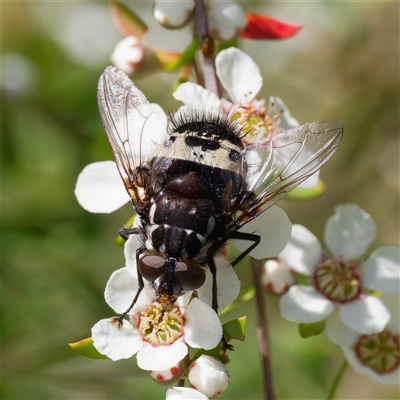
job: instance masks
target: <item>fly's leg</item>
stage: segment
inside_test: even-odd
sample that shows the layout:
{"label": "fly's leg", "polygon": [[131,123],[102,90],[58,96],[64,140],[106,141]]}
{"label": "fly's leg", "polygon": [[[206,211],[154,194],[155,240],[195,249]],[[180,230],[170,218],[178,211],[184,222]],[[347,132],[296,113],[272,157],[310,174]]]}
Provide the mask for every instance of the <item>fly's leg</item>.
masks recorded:
{"label": "fly's leg", "polygon": [[260,242],[261,238],[259,235],[241,232],[234,232],[231,237],[233,239],[245,240],[249,241],[253,241],[254,243],[250,246],[231,263],[232,267],[234,267],[246,257],[253,249],[257,247]]}
{"label": "fly's leg", "polygon": [[[217,287],[217,282],[216,278],[217,272],[214,260],[211,256],[208,261],[208,265],[213,278],[212,289],[212,307],[214,311],[218,314],[218,303],[217,294],[218,296]],[[221,339],[222,344],[221,353],[221,354],[225,354],[228,350],[232,351],[234,350],[234,346],[228,343],[227,339],[223,335]]]}
{"label": "fly's leg", "polygon": [[113,322],[117,323],[118,327],[122,328],[124,319],[136,303],[137,300],[144,287],[144,283],[143,278],[140,272],[138,267],[139,263],[139,257],[145,250],[146,252],[146,248],[147,247],[143,246],[136,250],[137,276],[138,274],[138,288],[134,298],[128,309],[124,312],[118,317],[113,317]]}
{"label": "fly's leg", "polygon": [[119,230],[119,234],[125,241],[127,240],[129,235],[135,234],[139,234],[141,233],[141,229],[138,227],[135,227],[131,228],[123,228]]}

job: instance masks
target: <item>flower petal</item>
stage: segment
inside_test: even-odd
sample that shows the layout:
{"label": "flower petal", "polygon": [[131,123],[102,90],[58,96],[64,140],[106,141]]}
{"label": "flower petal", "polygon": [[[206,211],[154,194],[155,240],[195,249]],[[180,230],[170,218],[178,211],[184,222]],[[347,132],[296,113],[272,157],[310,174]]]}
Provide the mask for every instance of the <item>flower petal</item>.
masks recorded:
{"label": "flower petal", "polygon": [[[255,249],[251,251],[250,256],[259,259],[274,257],[278,255],[285,247],[290,237],[292,225],[285,212],[280,208],[276,206],[273,206],[245,226],[246,232],[251,232],[261,237],[260,244]],[[239,250],[244,251],[251,245],[251,241],[235,240],[234,243]]]}
{"label": "flower petal", "polygon": [[[234,269],[230,263],[225,259],[221,257],[216,257],[215,259],[217,274],[217,291],[218,311],[222,311],[225,307],[233,302],[238,296],[240,289],[240,282]],[[199,299],[211,307],[212,305],[212,275],[210,271],[207,271],[206,280],[202,287],[197,290]]]}
{"label": "flower petal", "polygon": [[188,345],[194,348],[202,348],[206,350],[212,349],[218,345],[222,337],[222,327],[218,316],[214,310],[209,306],[196,298],[194,298],[187,307],[186,314],[186,323],[184,328],[185,336],[185,340]]}
{"label": "flower petal", "polygon": [[[140,247],[141,243],[140,242],[139,235],[130,235],[124,246],[124,252],[126,263],[126,267],[128,271],[132,276],[137,278],[137,269],[136,254],[136,250]],[[134,220],[133,227],[139,226],[140,217],[137,216]]]}
{"label": "flower petal", "polygon": [[166,396],[166,400],[208,400],[208,397],[195,389],[182,387],[175,387],[173,388],[169,388],[167,391]]}
{"label": "flower petal", "polygon": [[115,323],[111,323],[109,319],[103,319],[93,326],[92,331],[92,337],[94,342],[94,346],[98,351],[114,361],[122,359],[130,358],[142,348],[143,344],[141,337],[137,330],[133,326],[132,324],[125,320],[123,320],[123,326],[119,329]]}
{"label": "flower petal", "polygon": [[263,80],[259,68],[251,58],[246,53],[236,48],[232,47],[218,53],[215,61],[216,65],[216,70],[218,77],[233,103],[241,103],[246,104],[250,103],[261,89]]}
{"label": "flower petal", "polygon": [[[126,311],[132,302],[138,290],[138,282],[137,278],[132,276],[128,271],[126,267],[121,269],[114,271],[107,283],[105,291],[105,299],[107,303],[112,309],[118,313],[122,313]],[[155,292],[146,281],[145,285],[135,305],[132,309],[129,314],[135,314],[143,310],[145,306],[153,301]]]}
{"label": "flower petal", "polygon": [[137,361],[138,365],[141,369],[155,371],[161,371],[172,367],[179,363],[184,358],[188,352],[188,348],[182,339],[178,339],[173,344],[166,346],[152,346],[151,344],[145,343],[142,349],[137,353]]}
{"label": "flower petal", "polygon": [[292,226],[292,232],[288,243],[282,252],[277,257],[284,262],[287,266],[300,273],[307,275],[312,275],[315,269],[318,265],[321,259],[322,253],[322,248],[318,239],[307,229],[304,226],[296,224]]}
{"label": "flower petal", "polygon": [[116,210],[129,201],[129,196],[122,182],[118,171],[115,162],[111,161],[105,161],[90,164],[85,167],[79,175],[75,189],[75,194],[78,201],[81,206],[88,211],[94,213],[110,213]]}
{"label": "flower petal", "polygon": [[302,27],[302,25],[293,25],[273,18],[267,15],[251,13],[246,13],[247,21],[247,25],[241,35],[242,38],[251,39],[284,39],[289,38],[295,35]]}
{"label": "flower petal", "polygon": [[318,322],[325,319],[334,309],[333,304],[319,293],[312,287],[296,285],[290,288],[288,292],[281,297],[280,302],[280,311],[282,316],[287,319],[301,323],[311,323]]}
{"label": "flower petal", "polygon": [[366,296],[365,298],[342,305],[339,310],[342,321],[350,328],[362,334],[369,334],[381,332],[389,321],[390,317],[390,313],[389,312],[381,300],[372,296]]}
{"label": "flower petal", "polygon": [[400,248],[396,245],[391,246],[382,246],[375,250],[366,261],[364,265],[364,273],[363,282],[365,286],[371,289],[381,291],[385,293],[400,293]]}
{"label": "flower petal", "polygon": [[313,174],[299,185],[300,188],[311,188],[317,185],[319,181],[319,175],[320,171],[319,170]]}
{"label": "flower petal", "polygon": [[221,102],[219,98],[213,93],[199,85],[191,82],[186,82],[181,84],[173,94],[173,97],[179,101],[183,102],[187,106],[202,109],[207,113],[220,113],[221,109]]}
{"label": "flower petal", "polygon": [[279,128],[285,131],[295,127],[299,126],[299,122],[292,116],[288,108],[284,102],[281,98],[277,97],[270,96],[269,101],[268,110],[268,114],[273,120],[276,119],[276,116],[279,115]]}
{"label": "flower petal", "polygon": [[357,372],[368,377],[373,380],[384,385],[392,385],[399,384],[400,379],[399,368],[397,368],[393,371],[388,373],[379,374],[367,366],[363,365],[360,361],[353,348],[345,346],[341,346],[343,352],[347,360],[353,369]]}
{"label": "flower petal", "polygon": [[355,204],[345,204],[335,207],[335,215],[328,219],[325,229],[325,242],[335,258],[343,257],[344,261],[355,259],[363,255],[376,236],[376,226],[370,215],[360,208]]}
{"label": "flower petal", "polygon": [[338,346],[345,345],[349,346],[353,345],[359,336],[359,333],[347,327],[343,322],[340,317],[338,310],[336,310],[327,318],[325,327],[324,332],[328,339],[334,344]]}

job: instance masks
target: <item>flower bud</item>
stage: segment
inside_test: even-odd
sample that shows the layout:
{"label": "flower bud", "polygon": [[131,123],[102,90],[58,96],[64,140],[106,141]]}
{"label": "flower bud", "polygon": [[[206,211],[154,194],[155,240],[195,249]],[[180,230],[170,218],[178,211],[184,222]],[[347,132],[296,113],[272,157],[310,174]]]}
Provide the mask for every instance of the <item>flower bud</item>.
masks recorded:
{"label": "flower bud", "polygon": [[209,26],[210,34],[216,39],[227,41],[239,36],[242,30],[246,27],[247,23],[246,15],[242,7],[233,1],[215,2],[214,1],[209,3],[208,10]]}
{"label": "flower bud", "polygon": [[174,366],[168,369],[161,371],[149,371],[152,379],[158,383],[162,385],[169,385],[175,382],[181,378],[187,370],[190,362],[189,358],[186,357]]}
{"label": "flower bud", "polygon": [[145,48],[143,44],[136,36],[130,36],[125,38],[117,44],[111,56],[111,60],[115,67],[129,75],[132,75],[139,66],[144,60]]}
{"label": "flower bud", "polygon": [[192,17],[195,6],[195,2],[192,0],[181,2],[167,1],[163,0],[154,1],[153,11],[153,15],[159,24],[165,28],[170,29],[178,29],[182,27],[188,23]]}
{"label": "flower bud", "polygon": [[229,373],[221,361],[216,358],[204,355],[202,355],[190,365],[188,379],[192,387],[204,394],[209,398],[215,398],[222,394],[226,389],[231,378],[230,377]]}
{"label": "flower bud", "polygon": [[268,260],[265,264],[263,268],[262,279],[262,283],[267,290],[274,294],[280,295],[286,293],[292,285],[296,284],[296,273],[280,260]]}

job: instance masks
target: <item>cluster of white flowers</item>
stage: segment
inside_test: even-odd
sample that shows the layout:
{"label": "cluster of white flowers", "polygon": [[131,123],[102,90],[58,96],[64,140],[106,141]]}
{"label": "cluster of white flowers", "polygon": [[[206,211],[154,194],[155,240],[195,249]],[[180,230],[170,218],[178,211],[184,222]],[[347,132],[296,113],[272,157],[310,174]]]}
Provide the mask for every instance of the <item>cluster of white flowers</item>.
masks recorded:
{"label": "cluster of white flowers", "polygon": [[302,225],[294,225],[289,242],[278,257],[281,274],[274,276],[270,266],[266,273],[275,286],[282,287],[282,276],[287,280],[287,271],[293,271],[309,276],[309,285],[294,285],[280,298],[280,309],[283,317],[296,322],[306,324],[315,323],[326,320],[325,334],[335,344],[341,346],[346,357],[355,370],[383,384],[394,384],[399,382],[400,349],[399,322],[400,260],[400,248],[396,245],[378,247],[366,260],[362,258],[367,249],[375,238],[376,227],[370,215],[354,204],[336,206],[334,216],[327,221],[325,232],[325,241],[328,251],[324,251],[318,239]]}

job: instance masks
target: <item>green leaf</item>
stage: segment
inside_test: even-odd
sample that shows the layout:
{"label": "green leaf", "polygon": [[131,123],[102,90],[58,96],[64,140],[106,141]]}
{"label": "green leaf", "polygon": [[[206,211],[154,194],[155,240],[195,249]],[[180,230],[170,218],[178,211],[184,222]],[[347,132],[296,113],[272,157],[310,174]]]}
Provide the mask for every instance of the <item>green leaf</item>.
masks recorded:
{"label": "green leaf", "polygon": [[114,23],[124,37],[131,36],[136,36],[139,40],[144,34],[148,28],[142,19],[135,13],[130,9],[124,5],[114,0],[110,0],[110,9],[112,18]]}
{"label": "green leaf", "polygon": [[206,355],[217,358],[218,359],[224,364],[226,364],[230,362],[230,360],[227,354],[221,354],[222,344],[221,342],[218,346],[213,349],[209,350],[200,349],[195,353],[193,357],[193,361],[197,359],[202,355]]}
{"label": "green leaf", "polygon": [[226,41],[219,41],[217,49],[217,53],[218,53],[223,50],[232,47],[239,47],[238,44],[238,38],[233,38],[233,39]]}
{"label": "green leaf", "polygon": [[304,338],[308,338],[314,336],[316,336],[322,333],[325,327],[326,322],[325,320],[314,323],[308,324],[302,324],[304,323],[299,324],[299,332],[301,337]]}
{"label": "green leaf", "polygon": [[70,347],[81,355],[88,358],[95,359],[107,359],[108,357],[104,355],[99,353],[97,349],[94,347],[92,338],[90,336],[89,338],[81,340],[77,342],[73,343],[69,343]]}
{"label": "green leaf", "polygon": [[168,71],[172,71],[183,66],[189,62],[193,60],[195,53],[198,48],[199,42],[197,38],[192,41],[192,42],[182,53],[177,59],[165,65],[164,66],[165,70]]}
{"label": "green leaf", "polygon": [[[133,226],[134,220],[137,214],[135,213],[124,226],[124,228],[130,228]],[[124,246],[124,245],[126,241],[127,240],[123,239],[119,234],[115,241],[116,244],[120,246]]]}
{"label": "green leaf", "polygon": [[173,92],[177,90],[177,89],[181,84],[189,81],[189,79],[185,77],[180,77],[173,85]]}
{"label": "green leaf", "polygon": [[240,304],[250,300],[255,297],[255,290],[253,286],[252,285],[248,285],[248,286],[243,287],[240,291],[238,296],[236,300],[229,305],[223,310],[219,313],[220,316],[226,313]]}
{"label": "green leaf", "polygon": [[318,198],[324,194],[326,190],[326,186],[320,178],[316,186],[309,188],[304,188],[298,187],[291,191],[285,198],[288,200],[301,201],[305,201],[312,200]]}
{"label": "green leaf", "polygon": [[228,322],[223,325],[223,332],[224,336],[228,341],[232,339],[243,341],[244,341],[246,334],[246,316],[239,318]]}

